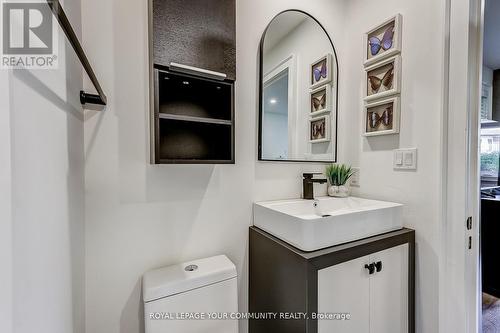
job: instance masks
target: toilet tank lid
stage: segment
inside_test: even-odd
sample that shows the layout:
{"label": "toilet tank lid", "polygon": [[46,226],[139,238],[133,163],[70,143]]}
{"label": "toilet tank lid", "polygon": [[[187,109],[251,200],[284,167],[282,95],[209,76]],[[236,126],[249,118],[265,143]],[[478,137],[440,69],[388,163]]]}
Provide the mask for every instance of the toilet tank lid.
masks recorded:
{"label": "toilet tank lid", "polygon": [[224,255],[220,255],[213,257],[195,260],[187,262],[153,270],[145,273],[143,277],[143,299],[145,303],[205,286],[233,278],[237,276],[235,265]]}

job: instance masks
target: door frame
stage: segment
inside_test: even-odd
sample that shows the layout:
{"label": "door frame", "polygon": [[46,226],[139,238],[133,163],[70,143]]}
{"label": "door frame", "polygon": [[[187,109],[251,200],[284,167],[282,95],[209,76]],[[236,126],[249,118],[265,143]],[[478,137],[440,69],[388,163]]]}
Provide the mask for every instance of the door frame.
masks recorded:
{"label": "door frame", "polygon": [[[446,0],[444,72],[443,116],[442,120],[443,128],[442,142],[443,152],[442,175],[442,199],[443,203],[441,237],[440,275],[439,332],[453,332],[474,333],[480,330],[480,309],[479,220],[480,199],[479,156],[480,97],[481,93],[483,14],[484,0]],[[467,217],[472,217],[472,230],[467,230]],[[469,238],[472,244],[469,250]]]}
{"label": "door frame", "polygon": [[[288,133],[295,133],[298,120],[297,89],[297,73],[296,58],[294,54],[291,54],[281,61],[266,73],[263,75],[263,92],[267,85],[271,84],[283,71],[288,70]],[[297,144],[295,136],[288,135],[288,158],[295,155]],[[264,107],[262,111],[264,114]],[[262,122],[264,118],[262,115]],[[260,124],[261,127],[264,124]]]}

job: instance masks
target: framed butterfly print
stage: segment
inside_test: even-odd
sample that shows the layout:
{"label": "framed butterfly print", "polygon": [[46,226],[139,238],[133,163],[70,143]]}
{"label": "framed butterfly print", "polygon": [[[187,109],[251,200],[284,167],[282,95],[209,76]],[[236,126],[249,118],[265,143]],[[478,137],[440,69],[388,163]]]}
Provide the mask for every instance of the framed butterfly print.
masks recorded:
{"label": "framed butterfly print", "polygon": [[397,54],[401,52],[402,22],[402,15],[397,14],[376,27],[375,27],[365,34],[364,42],[365,48],[365,61],[364,65],[367,66],[371,65],[380,60]]}
{"label": "framed butterfly print", "polygon": [[310,81],[311,85],[311,89],[314,89],[318,87],[331,82],[333,78],[332,74],[334,70],[332,66],[332,55],[329,53],[327,54],[311,64],[310,69],[311,67]]}
{"label": "framed butterfly print", "polygon": [[399,133],[400,115],[400,101],[399,97],[394,97],[367,104],[364,108],[364,136],[374,136],[394,134]]}
{"label": "framed butterfly print", "polygon": [[365,101],[369,101],[382,98],[400,93],[401,77],[401,57],[397,55],[370,66],[365,69],[365,77],[366,85],[365,96]]}
{"label": "framed butterfly print", "polygon": [[325,115],[317,118],[310,119],[310,142],[313,143],[327,142],[330,141],[330,115]]}
{"label": "framed butterfly print", "polygon": [[310,116],[314,117],[318,115],[326,112],[330,112],[332,109],[332,88],[330,84],[326,84],[326,85],[319,87],[315,89],[310,92]]}

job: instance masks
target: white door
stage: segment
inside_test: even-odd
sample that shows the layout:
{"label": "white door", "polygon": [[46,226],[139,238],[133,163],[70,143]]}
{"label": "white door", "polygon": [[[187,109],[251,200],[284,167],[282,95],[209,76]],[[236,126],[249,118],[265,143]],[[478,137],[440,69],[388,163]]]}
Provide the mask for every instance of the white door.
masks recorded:
{"label": "white door", "polygon": [[365,265],[369,263],[369,256],[359,258],[318,271],[318,314],[346,313],[350,314],[350,320],[332,320],[326,319],[318,320],[318,333],[369,333],[369,275]]}
{"label": "white door", "polygon": [[398,246],[370,255],[370,262],[376,263],[377,271],[371,275],[369,281],[370,297],[370,333],[401,333],[408,332],[408,244]]}

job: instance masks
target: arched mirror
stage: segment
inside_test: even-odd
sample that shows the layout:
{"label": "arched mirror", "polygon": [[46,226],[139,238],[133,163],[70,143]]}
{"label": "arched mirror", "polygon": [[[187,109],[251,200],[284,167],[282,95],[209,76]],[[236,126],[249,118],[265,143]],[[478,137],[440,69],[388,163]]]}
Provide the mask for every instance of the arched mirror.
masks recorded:
{"label": "arched mirror", "polygon": [[338,66],[336,53],[331,39],[318,21],[307,13],[296,10],[289,10],[279,14],[270,22],[263,35],[260,47],[260,79],[259,136],[259,160],[274,161],[299,161],[336,162],[337,132],[338,77]]}

